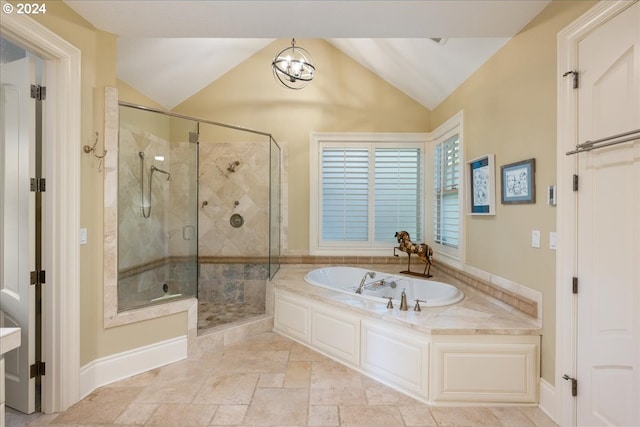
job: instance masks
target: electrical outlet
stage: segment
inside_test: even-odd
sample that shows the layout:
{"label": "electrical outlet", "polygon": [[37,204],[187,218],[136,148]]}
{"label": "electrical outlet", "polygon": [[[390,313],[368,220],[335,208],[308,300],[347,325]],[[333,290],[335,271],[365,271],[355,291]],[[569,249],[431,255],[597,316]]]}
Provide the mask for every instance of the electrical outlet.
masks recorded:
{"label": "electrical outlet", "polygon": [[540,231],[538,230],[532,230],[531,235],[531,246],[535,248],[540,248]]}

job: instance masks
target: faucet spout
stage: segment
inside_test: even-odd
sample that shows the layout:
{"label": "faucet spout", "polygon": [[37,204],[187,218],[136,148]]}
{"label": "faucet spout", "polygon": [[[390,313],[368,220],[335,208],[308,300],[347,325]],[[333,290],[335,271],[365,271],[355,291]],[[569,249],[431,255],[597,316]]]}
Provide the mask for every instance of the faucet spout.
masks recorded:
{"label": "faucet spout", "polygon": [[400,310],[402,311],[406,311],[408,310],[407,301],[407,296],[405,290],[403,289],[401,293],[401,299]]}
{"label": "faucet spout", "polygon": [[362,293],[362,289],[366,280],[367,276],[371,277],[369,278],[374,278],[376,273],[372,271],[370,271],[366,273],[365,274],[361,280],[361,281],[356,291],[355,292],[356,294],[360,294]]}

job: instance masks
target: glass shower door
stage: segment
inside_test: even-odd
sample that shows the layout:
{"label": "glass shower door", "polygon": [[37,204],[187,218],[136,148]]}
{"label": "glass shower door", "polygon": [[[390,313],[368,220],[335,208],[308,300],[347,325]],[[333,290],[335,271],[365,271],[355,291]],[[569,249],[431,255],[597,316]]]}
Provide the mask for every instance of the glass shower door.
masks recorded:
{"label": "glass shower door", "polygon": [[118,309],[125,310],[187,297],[195,297],[197,290],[197,163],[198,148],[197,139],[198,125],[196,121],[164,115],[159,113],[120,106],[120,133],[118,161]]}

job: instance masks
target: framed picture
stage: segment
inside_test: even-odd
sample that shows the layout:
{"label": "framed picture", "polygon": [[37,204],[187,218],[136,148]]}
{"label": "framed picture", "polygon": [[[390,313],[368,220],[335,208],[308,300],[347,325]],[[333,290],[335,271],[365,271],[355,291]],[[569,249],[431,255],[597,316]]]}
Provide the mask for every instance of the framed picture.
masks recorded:
{"label": "framed picture", "polygon": [[535,203],[535,158],[526,160],[501,166],[501,204],[518,204]]}
{"label": "framed picture", "polygon": [[473,215],[495,215],[495,185],[494,154],[488,154],[466,162],[467,164],[467,173],[469,185],[466,187],[469,189],[467,198],[468,202],[468,214]]}

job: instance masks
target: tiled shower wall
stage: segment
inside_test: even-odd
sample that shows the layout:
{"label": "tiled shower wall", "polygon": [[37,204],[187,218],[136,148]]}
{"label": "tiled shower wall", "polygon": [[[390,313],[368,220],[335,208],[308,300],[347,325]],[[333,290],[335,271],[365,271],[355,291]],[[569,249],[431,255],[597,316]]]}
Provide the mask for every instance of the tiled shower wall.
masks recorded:
{"label": "tiled shower wall", "polygon": [[[228,257],[263,257],[268,255],[269,244],[269,144],[264,142],[230,143],[213,143],[199,142],[199,257],[223,256]],[[232,227],[230,223],[231,215],[238,213],[244,218],[244,225],[239,228]],[[240,162],[233,173],[228,170],[229,165],[236,161]]]}
{"label": "tiled shower wall", "polygon": [[[194,294],[186,289],[195,272],[183,259],[192,251],[195,227],[192,212],[194,160],[190,142],[169,143],[170,126],[165,131],[154,129],[155,135],[122,121],[120,133],[119,181],[119,305],[120,309],[138,306],[163,295],[162,285],[167,282],[170,293]],[[269,146],[265,142],[245,143],[199,143],[198,255],[201,260],[198,295],[201,302],[245,304],[264,307],[265,284],[268,277],[269,227]],[[172,179],[169,183],[162,174],[154,174],[151,217],[146,219],[142,217],[140,201],[140,159],[138,154],[145,152],[144,201],[148,204],[148,171],[152,164],[171,173]],[[231,227],[230,218],[235,213],[242,215],[245,224],[238,228]],[[237,161],[235,172],[228,171],[229,165]],[[153,160],[158,155],[165,156],[163,163]]]}
{"label": "tiled shower wall", "polygon": [[[247,305],[247,315],[264,314],[265,300],[265,286],[268,275],[269,228],[269,146],[266,142],[201,143],[199,147],[199,246],[200,270],[198,295],[200,303],[214,304],[222,309],[229,304]],[[241,214],[245,223],[239,228],[232,227],[230,219],[233,214]],[[219,313],[214,317],[221,322],[226,322],[224,318]],[[235,165],[233,172],[228,169],[230,165]]]}
{"label": "tiled shower wall", "polygon": [[[154,175],[151,215],[148,219],[143,218],[141,210],[140,151],[145,153],[144,178],[144,196],[145,209],[148,209],[148,177],[149,169],[154,162],[154,156],[165,155],[165,164],[169,164],[170,159],[169,144],[167,140],[124,123],[120,127],[119,159],[118,220],[118,258],[119,271],[168,257],[169,253],[169,242],[166,230],[166,224],[168,220],[167,204],[169,200],[169,183],[163,175]],[[169,167],[157,165],[163,170]]]}
{"label": "tiled shower wall", "polygon": [[[168,284],[169,294],[196,295],[196,269],[195,258],[188,259],[189,255],[195,257],[196,222],[194,209],[189,209],[189,205],[196,204],[194,187],[195,147],[188,142],[169,144],[170,120],[162,117],[154,123],[153,133],[141,129],[127,121],[127,116],[132,114],[131,121],[136,122],[136,113],[127,111],[121,121],[118,160],[118,267],[119,271],[118,292],[118,309],[127,309],[147,304],[153,299],[163,296],[163,284]],[[152,196],[149,202],[149,173],[152,165],[169,172],[171,176],[170,182],[164,174],[154,173],[152,183]],[[142,203],[147,213],[150,202],[151,212],[148,219],[142,216]],[[142,176],[139,152],[144,152],[144,167]],[[162,156],[164,160],[156,160],[156,156]]]}

